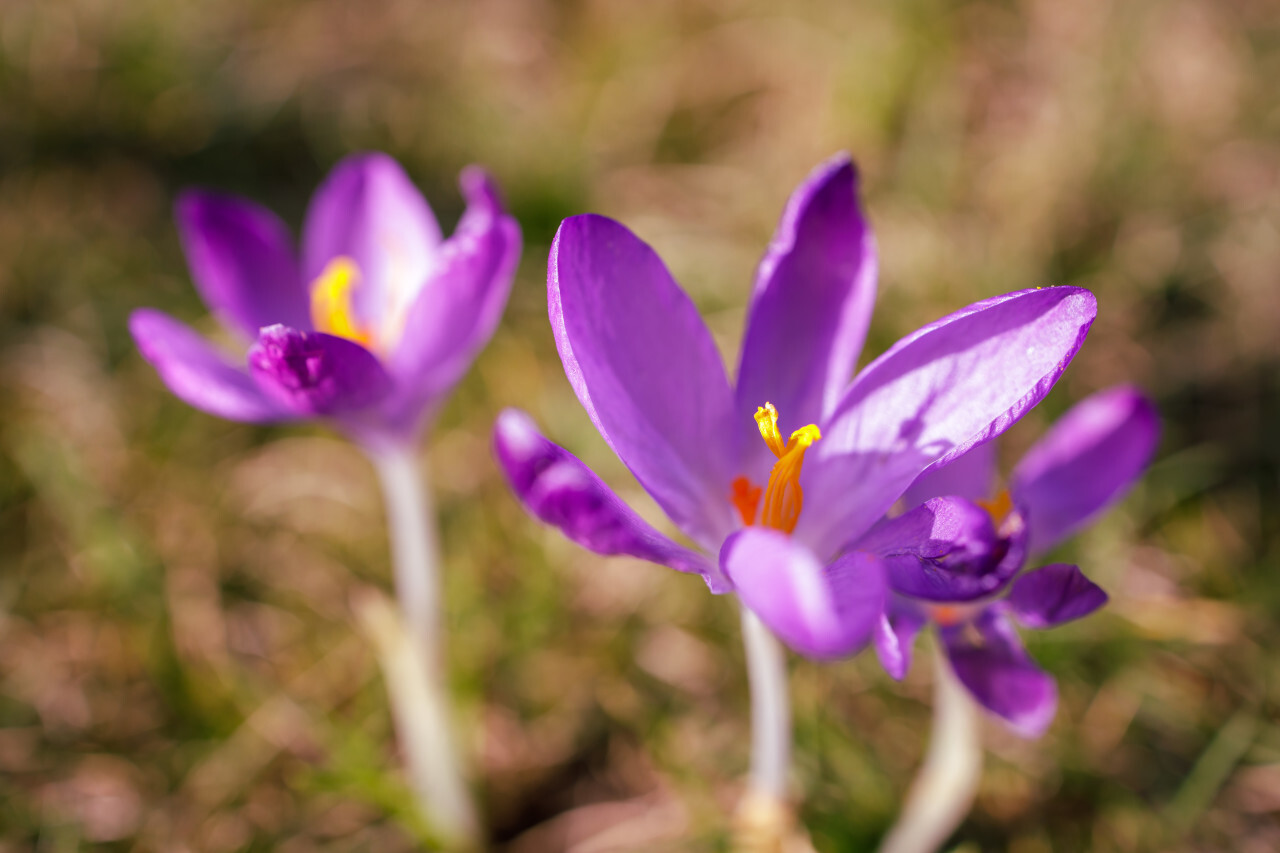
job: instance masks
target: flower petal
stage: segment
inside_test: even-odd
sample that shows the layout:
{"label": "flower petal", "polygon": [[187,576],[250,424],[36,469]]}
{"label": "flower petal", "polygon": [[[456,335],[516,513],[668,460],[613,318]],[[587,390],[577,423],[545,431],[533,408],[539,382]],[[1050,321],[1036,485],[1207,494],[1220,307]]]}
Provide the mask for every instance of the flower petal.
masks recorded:
{"label": "flower petal", "polygon": [[440,229],[430,207],[396,161],[383,153],[367,153],[349,156],[337,165],[317,190],[308,209],[303,235],[303,272],[306,282],[313,282],[336,257],[346,257],[355,262],[361,277],[351,297],[356,316],[364,326],[381,329],[384,323],[409,306],[432,271],[436,248],[441,239]]}
{"label": "flower petal", "polygon": [[1093,395],[1069,410],[1022,459],[1011,476],[1011,493],[1026,509],[1031,530],[1032,550],[1045,551],[1123,495],[1146,468],[1159,441],[1159,419],[1153,404],[1139,391],[1130,387],[1116,387]]}
{"label": "flower petal", "polygon": [[289,420],[294,416],[265,396],[245,370],[230,363],[208,342],[188,326],[161,312],[151,309],[141,309],[132,313],[129,322],[130,331],[142,355],[154,366],[169,389],[183,401],[205,412],[231,420],[247,422],[265,422]]}
{"label": "flower petal", "polygon": [[720,554],[721,567],[742,600],[784,643],[805,656],[822,659],[846,656],[859,651],[870,640],[884,607],[885,583],[882,565],[873,555],[855,552],[846,555],[824,568],[807,548],[781,531],[761,527],[747,527],[729,536]]}
{"label": "flower petal", "polygon": [[901,504],[908,509],[923,503],[930,498],[941,496],[957,496],[975,500],[991,498],[996,471],[996,441],[979,444],[943,466],[932,466],[917,478],[903,495]]}
{"label": "flower petal", "polygon": [[279,323],[305,329],[311,328],[306,290],[299,271],[289,231],[276,216],[264,208],[238,197],[190,190],[179,197],[175,212],[179,233],[193,279],[202,299],[224,322],[252,341],[262,327]]}
{"label": "flower petal", "polygon": [[[824,414],[832,409],[849,383],[866,335],[875,297],[877,264],[873,235],[858,205],[856,169],[847,154],[841,154],[818,166],[793,193],[758,270],[745,333],[738,374],[735,411],[750,412],[766,402],[773,402],[783,419],[784,436],[803,425],[820,422]],[[753,420],[741,418],[745,471],[767,470],[771,454],[759,439]]]}
{"label": "flower petal", "polygon": [[955,675],[982,706],[1003,719],[1018,733],[1026,737],[1038,737],[1044,733],[1056,713],[1057,693],[1055,681],[1032,661],[1009,621],[996,608],[988,608],[973,621],[939,630]]}
{"label": "flower petal", "polygon": [[924,469],[935,463],[942,465],[1004,431],[1049,391],[1082,343],[1096,312],[1096,301],[1089,291],[1068,286],[1018,292],[976,303],[902,339],[860,373],[823,430],[823,438],[810,451],[801,484],[805,491],[805,508],[795,532],[821,553],[828,553],[862,533],[891,506]]}
{"label": "flower petal", "polygon": [[715,344],[688,296],[677,285],[655,252],[621,224],[597,215],[583,215],[564,220],[556,236],[549,259],[548,293],[551,322],[567,377],[601,435],[676,524],[704,547],[716,549],[735,524],[729,501],[734,432],[731,425],[731,393]]}
{"label": "flower petal", "polygon": [[917,605],[898,596],[890,595],[888,603],[877,624],[874,637],[875,650],[882,667],[895,680],[902,680],[910,669],[914,643],[918,634],[927,622],[927,617]]}
{"label": "flower petal", "polygon": [[556,528],[582,547],[602,555],[629,555],[685,572],[701,575],[715,594],[724,593],[730,589],[717,566],[701,554],[676,543],[644,521],[577,457],[543,437],[530,417],[522,411],[508,408],[499,415],[494,427],[494,448],[496,457],[519,500],[534,517]]}
{"label": "flower petal", "polygon": [[[1010,560],[1011,539],[997,532],[987,511],[961,497],[932,498],[921,506],[879,524],[857,542],[857,549],[877,554],[884,561],[891,588],[897,593],[928,601],[949,602],[971,601],[996,592],[1021,568],[1023,548]],[[1007,532],[1022,531],[1021,519],[1012,514]]]}
{"label": "flower petal", "polygon": [[263,329],[248,355],[250,373],[264,393],[295,414],[305,417],[342,415],[364,410],[383,399],[392,387],[391,379],[376,357],[358,344],[346,339],[322,333],[300,331],[278,325]]}
{"label": "flower petal", "polygon": [[493,181],[479,168],[471,167],[464,171],[459,182],[469,205],[454,234],[440,246],[435,267],[409,311],[400,343],[391,357],[390,369],[398,379],[398,393],[389,403],[388,418],[412,435],[426,411],[459,379],[494,331],[505,306],[520,253],[521,235],[517,222],[505,212]]}
{"label": "flower petal", "polygon": [[1068,564],[1053,564],[1025,573],[1014,582],[1006,601],[1012,613],[1020,623],[1028,627],[1040,629],[1053,627],[1088,615],[1107,603],[1109,597],[1100,587],[1085,577],[1077,566]]}

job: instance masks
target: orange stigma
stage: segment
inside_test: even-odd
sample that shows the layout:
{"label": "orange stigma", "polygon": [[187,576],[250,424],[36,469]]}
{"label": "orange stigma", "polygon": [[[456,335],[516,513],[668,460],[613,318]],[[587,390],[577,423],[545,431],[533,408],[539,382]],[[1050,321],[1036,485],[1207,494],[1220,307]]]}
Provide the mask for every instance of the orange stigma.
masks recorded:
{"label": "orange stigma", "polygon": [[949,627],[957,624],[963,620],[964,614],[963,609],[955,605],[939,604],[929,608],[933,621],[942,627]]}
{"label": "orange stigma", "polygon": [[994,524],[998,527],[1007,517],[1013,508],[1009,491],[1005,489],[990,500],[975,500],[976,504],[986,510],[991,517]]}
{"label": "orange stigma", "polygon": [[739,476],[731,483],[731,501],[739,513],[745,525],[749,526],[753,524],[763,491],[761,487],[752,485],[749,479],[744,476]]}
{"label": "orange stigma", "polygon": [[756,511],[760,509],[759,524],[789,533],[795,529],[803,504],[803,495],[799,480],[805,453],[810,446],[821,438],[818,426],[810,424],[797,430],[784,442],[778,428],[778,412],[770,402],[757,409],[755,416],[762,438],[778,459],[764,488],[755,486],[745,477],[739,477],[733,481],[731,499],[746,525],[756,524]]}
{"label": "orange stigma", "polygon": [[312,321],[317,331],[341,337],[371,348],[373,337],[372,331],[362,325],[356,317],[352,303],[352,293],[359,284],[361,275],[356,263],[347,257],[338,257],[330,261],[312,284],[310,297]]}

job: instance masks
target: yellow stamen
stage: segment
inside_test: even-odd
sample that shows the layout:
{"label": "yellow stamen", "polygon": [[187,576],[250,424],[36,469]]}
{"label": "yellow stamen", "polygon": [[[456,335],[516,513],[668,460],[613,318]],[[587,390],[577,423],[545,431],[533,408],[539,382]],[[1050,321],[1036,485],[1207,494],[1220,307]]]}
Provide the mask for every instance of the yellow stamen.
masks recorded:
{"label": "yellow stamen", "polygon": [[758,407],[754,417],[757,423],[762,438],[773,453],[780,458],[785,454],[785,446],[778,428],[778,412],[772,403],[767,402],[763,407]]}
{"label": "yellow stamen", "polygon": [[355,316],[351,297],[360,280],[360,271],[354,261],[346,257],[338,257],[330,261],[311,286],[311,316],[316,330],[354,341],[370,348],[373,338],[372,332],[361,324]]}
{"label": "yellow stamen", "polygon": [[977,504],[987,511],[995,525],[999,526],[1012,511],[1013,507],[1009,491],[1007,489],[1002,491],[990,500],[975,500]]}
{"label": "yellow stamen", "polygon": [[[803,495],[799,480],[805,453],[810,446],[821,438],[819,427],[811,424],[798,429],[784,443],[778,428],[778,412],[770,402],[757,409],[755,416],[762,438],[778,459],[771,472],[764,491],[759,523],[789,533],[795,529],[803,504]],[[746,477],[739,477],[732,484],[732,501],[746,525],[754,525],[761,498],[761,487],[754,486]]]}

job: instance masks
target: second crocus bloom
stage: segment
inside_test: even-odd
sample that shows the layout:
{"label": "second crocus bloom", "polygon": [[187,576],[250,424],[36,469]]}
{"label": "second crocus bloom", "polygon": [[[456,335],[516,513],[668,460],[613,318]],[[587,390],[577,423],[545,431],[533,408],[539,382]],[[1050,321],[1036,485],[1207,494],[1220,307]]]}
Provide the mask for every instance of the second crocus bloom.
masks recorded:
{"label": "second crocus bloom", "polygon": [[978,703],[1024,736],[1039,736],[1054,717],[1057,695],[1054,679],[1034,664],[1018,637],[1014,624],[1033,629],[1050,628],[1087,615],[1106,603],[1107,595],[1074,565],[1053,563],[1018,576],[1029,555],[1046,552],[1126,493],[1150,462],[1159,438],[1159,423],[1154,407],[1140,392],[1126,386],[1097,393],[1072,408],[1033,446],[1011,472],[1008,489],[992,494],[995,472],[994,445],[984,445],[922,476],[903,497],[908,511],[878,525],[857,544],[885,559],[892,593],[876,635],[876,650],[888,674],[900,680],[909,668],[915,636],[929,622],[937,625],[942,646],[959,681]]}
{"label": "second crocus bloom", "polygon": [[491,179],[477,167],[464,170],[460,182],[468,207],[453,235],[445,240],[430,208],[396,162],[382,153],[351,156],[338,165],[312,198],[298,253],[286,226],[271,212],[245,199],[200,190],[184,194],[177,205],[178,222],[191,273],[202,298],[234,336],[250,343],[244,363],[237,364],[184,324],[154,309],[141,309],[131,316],[130,327],[138,346],[177,397],[206,412],[237,421],[268,422],[323,418],[370,449],[411,446],[427,419],[491,335],[502,313],[520,252],[520,228],[504,209]]}
{"label": "second crocus bloom", "polygon": [[944,464],[1004,431],[1049,391],[1082,343],[1097,309],[1090,292],[1069,286],[1022,291],[976,303],[904,337],[851,380],[869,323],[876,286],[875,244],[857,201],[856,170],[845,155],[820,165],[794,193],[757,272],[735,383],[731,384],[710,334],[690,301],[652,249],[616,221],[592,214],[570,218],[559,229],[549,258],[548,295],[551,324],[567,377],[600,434],[694,546],[681,545],[649,526],[575,456],[542,436],[528,415],[512,410],[499,417],[495,432],[496,453],[520,499],[534,515],[598,554],[628,554],[702,576],[714,592],[733,591],[776,635],[797,651],[817,659],[851,654],[867,644],[881,617],[888,589],[885,562],[872,552],[849,549],[929,466]]}

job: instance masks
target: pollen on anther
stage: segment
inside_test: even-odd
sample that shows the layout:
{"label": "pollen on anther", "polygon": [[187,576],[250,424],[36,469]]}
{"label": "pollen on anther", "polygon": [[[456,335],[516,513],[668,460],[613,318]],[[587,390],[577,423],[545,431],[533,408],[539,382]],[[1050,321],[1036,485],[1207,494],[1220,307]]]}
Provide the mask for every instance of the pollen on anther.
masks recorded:
{"label": "pollen on anther", "polygon": [[[806,450],[822,437],[816,425],[810,424],[795,430],[784,443],[778,425],[778,412],[771,403],[767,403],[758,408],[755,417],[762,439],[777,458],[763,492],[762,502],[757,489],[749,504],[738,500],[739,488],[735,480],[734,504],[748,525],[754,522],[748,520],[748,508],[752,520],[758,505],[760,513],[759,524],[790,533],[794,531],[803,505],[803,491],[799,483],[799,479]],[[750,494],[744,490],[751,485],[740,477],[744,481],[743,496]]]}
{"label": "pollen on anther", "polygon": [[772,403],[766,402],[764,406],[758,407],[754,417],[756,421],[761,435],[766,444],[775,455],[780,458],[785,454],[787,448],[778,427],[778,412]]}
{"label": "pollen on anther", "polygon": [[374,335],[357,320],[352,300],[352,293],[359,284],[360,272],[354,261],[345,257],[337,257],[330,261],[312,284],[311,293],[311,308],[312,320],[316,330],[351,340],[368,347]]}

